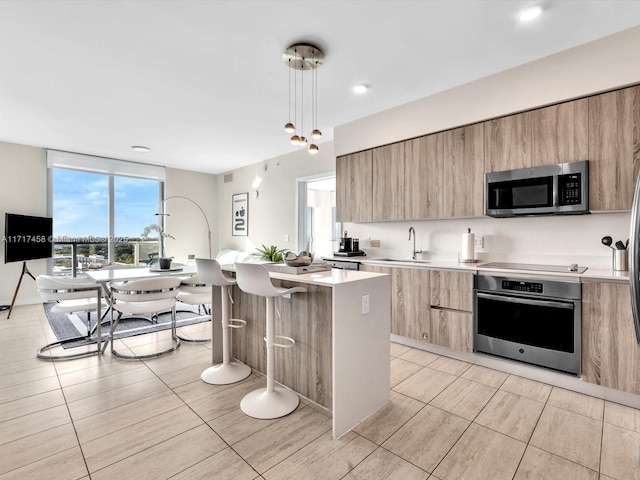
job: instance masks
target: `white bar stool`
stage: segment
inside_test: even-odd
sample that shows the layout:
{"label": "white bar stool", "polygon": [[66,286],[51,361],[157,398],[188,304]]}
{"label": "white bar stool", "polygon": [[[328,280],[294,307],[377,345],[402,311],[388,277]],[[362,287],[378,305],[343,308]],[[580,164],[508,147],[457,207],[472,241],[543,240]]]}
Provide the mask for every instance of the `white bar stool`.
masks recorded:
{"label": "white bar stool", "polygon": [[[299,398],[297,394],[285,388],[275,386],[275,347],[290,348],[296,343],[294,339],[287,337],[275,335],[275,297],[280,297],[288,294],[308,291],[303,287],[284,288],[274,286],[270,279],[268,270],[262,264],[236,263],[236,277],[238,285],[243,291],[249,294],[266,297],[266,335],[265,339],[267,346],[267,386],[249,393],[242,400],[240,406],[244,413],[254,418],[265,419],[279,418],[290,413],[296,409],[299,403]],[[276,338],[287,340],[289,344],[279,344],[274,342]]]}
{"label": "white bar stool", "polygon": [[[229,287],[236,284],[235,280],[224,275],[220,265],[217,260],[196,258],[198,277],[204,283],[221,287],[221,311],[223,360],[222,364],[214,365],[206,369],[201,375],[201,379],[207,383],[217,385],[224,385],[241,381],[251,375],[251,368],[241,362],[231,359],[231,349],[230,328],[243,328],[247,323],[243,320],[230,318],[229,303],[231,299]],[[212,339],[213,337],[213,319],[212,321]]]}

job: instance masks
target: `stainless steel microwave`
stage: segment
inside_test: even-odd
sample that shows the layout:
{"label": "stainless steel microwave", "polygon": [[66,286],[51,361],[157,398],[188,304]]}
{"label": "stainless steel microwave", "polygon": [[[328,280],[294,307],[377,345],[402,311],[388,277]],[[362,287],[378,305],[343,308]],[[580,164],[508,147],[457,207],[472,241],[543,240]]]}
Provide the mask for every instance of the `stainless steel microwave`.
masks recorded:
{"label": "stainless steel microwave", "polygon": [[499,172],[485,173],[485,214],[494,217],[509,217],[523,215],[539,215],[582,214],[589,213],[589,188],[588,161],[581,161],[521,169]]}

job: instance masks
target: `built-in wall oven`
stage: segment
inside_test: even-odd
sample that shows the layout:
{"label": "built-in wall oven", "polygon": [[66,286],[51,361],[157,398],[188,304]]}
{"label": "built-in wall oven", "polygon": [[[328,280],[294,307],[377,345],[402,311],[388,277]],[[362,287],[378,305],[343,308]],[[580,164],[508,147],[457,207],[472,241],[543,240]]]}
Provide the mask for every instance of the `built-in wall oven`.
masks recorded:
{"label": "built-in wall oven", "polygon": [[560,281],[546,277],[531,277],[482,275],[478,274],[474,279],[474,351],[493,355],[545,367],[579,376],[581,361],[581,284],[576,282]]}

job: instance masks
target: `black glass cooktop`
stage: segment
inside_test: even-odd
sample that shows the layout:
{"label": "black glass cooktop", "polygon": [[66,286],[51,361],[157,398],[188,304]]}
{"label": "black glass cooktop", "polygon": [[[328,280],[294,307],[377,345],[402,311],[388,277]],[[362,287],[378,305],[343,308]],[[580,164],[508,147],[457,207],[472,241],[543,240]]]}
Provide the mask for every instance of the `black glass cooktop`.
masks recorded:
{"label": "black glass cooktop", "polygon": [[511,270],[522,270],[543,272],[566,273],[575,273],[579,274],[584,273],[588,268],[575,265],[548,265],[526,264],[515,263],[497,262],[490,262],[478,266],[478,269],[487,268],[491,268]]}

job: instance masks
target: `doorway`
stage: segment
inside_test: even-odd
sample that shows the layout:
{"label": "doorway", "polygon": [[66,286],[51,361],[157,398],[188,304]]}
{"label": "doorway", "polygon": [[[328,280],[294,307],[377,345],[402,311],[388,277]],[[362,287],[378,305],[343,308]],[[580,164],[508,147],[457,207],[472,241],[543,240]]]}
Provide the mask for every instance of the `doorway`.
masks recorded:
{"label": "doorway", "polygon": [[335,244],[341,233],[341,224],[336,221],[336,181],[335,172],[327,174],[298,179],[298,250],[304,250],[314,253],[316,259],[332,256]]}

